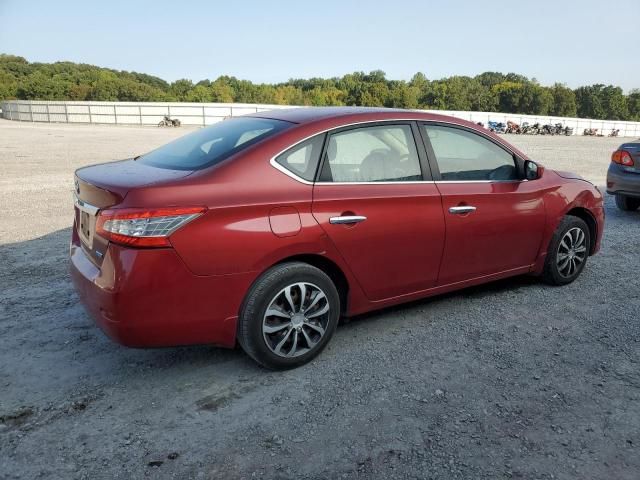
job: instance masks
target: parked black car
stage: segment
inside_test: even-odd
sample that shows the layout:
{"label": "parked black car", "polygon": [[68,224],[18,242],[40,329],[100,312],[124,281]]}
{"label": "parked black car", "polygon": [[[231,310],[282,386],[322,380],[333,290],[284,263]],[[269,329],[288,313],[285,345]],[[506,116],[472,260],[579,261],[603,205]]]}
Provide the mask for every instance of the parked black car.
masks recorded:
{"label": "parked black car", "polygon": [[607,193],[615,195],[616,205],[622,210],[628,211],[637,210],[640,206],[640,140],[634,142],[622,144],[613,154],[607,175]]}

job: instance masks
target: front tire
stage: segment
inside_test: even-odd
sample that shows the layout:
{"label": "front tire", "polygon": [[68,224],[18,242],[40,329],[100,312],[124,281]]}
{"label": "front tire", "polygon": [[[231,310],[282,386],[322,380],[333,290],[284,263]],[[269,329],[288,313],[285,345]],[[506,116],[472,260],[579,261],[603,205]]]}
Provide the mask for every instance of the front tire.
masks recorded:
{"label": "front tire", "polygon": [[623,211],[633,211],[637,210],[640,206],[640,198],[636,198],[627,196],[620,194],[616,194],[615,197],[616,206]]}
{"label": "front tire", "polygon": [[310,361],[322,351],[333,335],[337,326],[340,314],[340,299],[334,283],[323,271],[306,263],[292,262],[274,266],[259,277],[247,294],[241,310],[238,325],[238,341],[245,352],[258,363],[270,369],[285,369],[297,367]]}
{"label": "front tire", "polygon": [[546,257],[544,270],[542,276],[543,281],[551,285],[565,285],[576,280],[583,270],[586,264],[590,248],[590,231],[583,219],[568,214],[563,219],[552,237]]}

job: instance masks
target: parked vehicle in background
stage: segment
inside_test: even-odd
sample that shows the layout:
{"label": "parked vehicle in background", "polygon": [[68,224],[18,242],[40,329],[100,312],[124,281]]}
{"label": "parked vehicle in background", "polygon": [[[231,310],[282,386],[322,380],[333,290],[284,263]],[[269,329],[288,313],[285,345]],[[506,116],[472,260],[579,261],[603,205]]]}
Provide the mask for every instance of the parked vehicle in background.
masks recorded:
{"label": "parked vehicle in background", "polygon": [[158,127],[165,127],[163,126],[172,127],[177,127],[181,126],[181,121],[178,119],[172,119],[168,116],[164,116],[163,120],[162,120],[158,123]]}
{"label": "parked vehicle in background", "polygon": [[238,343],[256,362],[271,368],[288,368],[307,363],[327,345],[337,327],[338,319],[514,275],[532,274],[553,285],[565,285],[577,279],[590,257],[599,250],[604,221],[601,193],[578,175],[546,169],[500,137],[470,122],[446,116],[403,110],[355,108],[300,108],[261,112],[224,121],[192,133],[135,159],[80,168],[75,175],[75,219],[70,248],[72,278],[82,301],[106,334],[124,345],[143,347],[212,343],[231,348]]}
{"label": "parked vehicle in background", "polygon": [[540,134],[541,130],[541,127],[539,123],[534,123],[536,124],[531,125],[525,122],[526,123],[523,123],[522,133],[524,134],[535,135]]}
{"label": "parked vehicle in background", "polygon": [[505,124],[501,122],[489,121],[488,124],[488,128],[491,132],[496,133],[505,133],[506,129],[506,125]]}
{"label": "parked vehicle in background", "polygon": [[592,128],[587,128],[589,129],[584,129],[583,134],[585,136],[597,136],[598,129]]}
{"label": "parked vehicle in background", "polygon": [[549,124],[544,124],[540,130],[540,134],[545,135],[555,135],[555,128],[553,125]]}
{"label": "parked vehicle in background", "polygon": [[617,207],[624,211],[632,211],[637,210],[640,206],[640,140],[634,142],[624,143],[612,154],[611,161],[607,174],[606,186],[607,193],[614,195]]}
{"label": "parked vehicle in background", "polygon": [[513,134],[517,134],[521,133],[521,131],[520,126],[516,123],[511,121],[507,121],[507,124],[506,133]]}
{"label": "parked vehicle in background", "polygon": [[609,134],[608,136],[611,137],[618,137],[620,129],[613,129]]}
{"label": "parked vehicle in background", "polygon": [[569,127],[564,127],[562,123],[550,124],[546,124],[542,126],[538,123],[531,125],[527,122],[523,122],[521,126],[516,123],[511,121],[507,121],[505,133],[516,134],[524,134],[559,135],[573,135],[573,128]]}

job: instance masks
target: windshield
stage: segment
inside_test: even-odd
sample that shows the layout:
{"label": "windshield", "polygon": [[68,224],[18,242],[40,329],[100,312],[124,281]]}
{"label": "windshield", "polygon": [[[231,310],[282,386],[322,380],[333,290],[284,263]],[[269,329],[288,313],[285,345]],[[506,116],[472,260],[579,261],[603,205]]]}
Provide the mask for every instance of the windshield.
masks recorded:
{"label": "windshield", "polygon": [[291,123],[279,120],[248,117],[240,117],[223,121],[211,126],[189,134],[137,158],[141,163],[156,167],[179,170],[196,170],[208,167],[216,164],[247,147],[289,127]]}

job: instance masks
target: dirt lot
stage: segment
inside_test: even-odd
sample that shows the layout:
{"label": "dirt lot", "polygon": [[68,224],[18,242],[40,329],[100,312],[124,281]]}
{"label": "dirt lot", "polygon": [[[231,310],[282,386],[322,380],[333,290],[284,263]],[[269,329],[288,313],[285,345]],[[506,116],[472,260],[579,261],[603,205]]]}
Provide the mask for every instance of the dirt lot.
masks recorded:
{"label": "dirt lot", "polygon": [[[622,214],[607,197],[607,228],[601,253],[591,259],[580,280],[564,288],[550,288],[528,278],[515,278],[362,317],[340,327],[328,348],[317,360],[302,368],[282,373],[267,372],[254,365],[242,352],[205,347],[135,350],[114,345],[97,330],[78,302],[67,275],[67,247],[72,215],[72,170],[82,165],[138,154],[184,133],[186,129],[30,125],[0,121],[0,474],[0,478],[248,478],[637,479],[640,471],[640,251],[640,213]],[[508,138],[548,167],[574,170],[602,186],[610,153],[622,140],[605,138],[512,136]]]}

